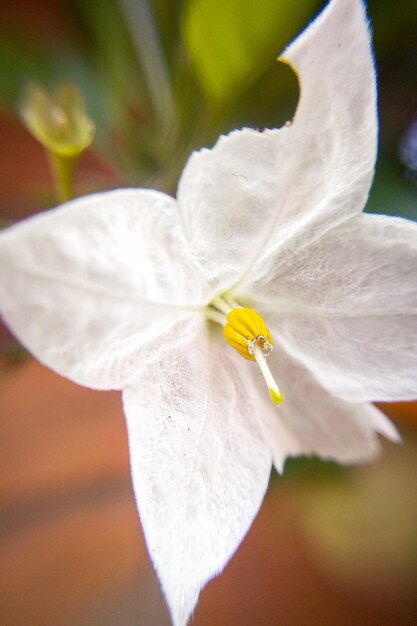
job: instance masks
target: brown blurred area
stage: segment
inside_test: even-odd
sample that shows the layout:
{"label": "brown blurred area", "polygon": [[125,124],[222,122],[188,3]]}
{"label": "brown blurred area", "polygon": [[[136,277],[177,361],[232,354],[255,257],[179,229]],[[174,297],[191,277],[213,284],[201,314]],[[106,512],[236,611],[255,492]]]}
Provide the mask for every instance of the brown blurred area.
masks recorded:
{"label": "brown blurred area", "polygon": [[[130,483],[126,433],[118,393],[93,391],[71,384],[30,359],[2,374],[0,392],[0,425],[2,434],[0,448],[0,597],[1,623],[10,626],[94,626],[168,626],[169,620],[162,596],[145,548]],[[393,568],[389,553],[375,562],[367,552],[357,554],[357,537],[353,542],[350,556],[339,551],[329,559],[329,546],[320,545],[327,525],[342,512],[344,523],[339,531],[349,533],[349,523],[343,515],[343,495],[339,492],[331,500],[338,510],[327,509],[322,497],[333,485],[312,485],[281,479],[278,484],[273,484],[259,515],[244,542],[222,575],[203,591],[193,622],[196,626],[230,625],[349,626],[404,626],[414,624],[417,617],[417,607],[413,597],[413,579],[407,590],[401,578],[404,546],[399,546],[399,567]],[[414,475],[410,475],[401,498],[414,486]],[[414,578],[417,570],[413,561],[408,575]],[[322,524],[316,513],[326,515],[326,522]],[[399,507],[396,514],[400,517],[405,512]],[[402,455],[398,448],[393,456]]]}

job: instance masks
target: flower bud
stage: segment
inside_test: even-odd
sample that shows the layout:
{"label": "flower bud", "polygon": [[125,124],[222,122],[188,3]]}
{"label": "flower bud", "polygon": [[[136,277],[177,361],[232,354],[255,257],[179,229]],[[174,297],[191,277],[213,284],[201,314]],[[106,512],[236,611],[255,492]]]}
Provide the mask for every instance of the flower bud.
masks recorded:
{"label": "flower bud", "polygon": [[30,83],[27,88],[22,102],[20,106],[20,113],[24,124],[29,131],[48,151],[58,155],[72,157],[79,155],[92,143],[95,132],[94,124],[87,114],[84,99],[80,90],[74,85],[70,83],[64,83],[58,86],[53,93],[49,93],[38,85]]}
{"label": "flower bud", "polygon": [[89,147],[93,140],[95,132],[95,125],[87,114],[84,99],[80,90],[74,85],[70,83],[63,83],[51,94],[46,91],[38,85],[29,84],[20,106],[20,114],[23,122],[28,130],[44,147],[48,154],[56,185],[58,201],[65,202],[73,197],[73,189],[74,171],[78,159],[85,149]]}

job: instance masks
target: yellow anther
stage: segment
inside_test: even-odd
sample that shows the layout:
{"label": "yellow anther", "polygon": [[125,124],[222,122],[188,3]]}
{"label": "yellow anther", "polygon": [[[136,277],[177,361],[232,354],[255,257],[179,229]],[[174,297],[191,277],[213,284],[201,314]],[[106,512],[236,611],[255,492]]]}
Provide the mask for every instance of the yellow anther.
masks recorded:
{"label": "yellow anther", "polygon": [[273,339],[261,315],[251,308],[233,308],[227,315],[227,322],[223,330],[226,341],[241,354],[242,357],[248,360],[256,361],[253,348],[255,342],[259,344],[265,356],[270,352],[273,346]]}
{"label": "yellow anther", "polygon": [[241,356],[248,360],[256,361],[267,386],[269,391],[270,398],[275,405],[281,404],[284,400],[284,396],[280,390],[269,369],[266,360],[273,348],[273,339],[261,315],[251,308],[240,308],[238,307],[231,310],[227,315],[227,322],[224,327],[223,332],[227,343],[238,351]]}

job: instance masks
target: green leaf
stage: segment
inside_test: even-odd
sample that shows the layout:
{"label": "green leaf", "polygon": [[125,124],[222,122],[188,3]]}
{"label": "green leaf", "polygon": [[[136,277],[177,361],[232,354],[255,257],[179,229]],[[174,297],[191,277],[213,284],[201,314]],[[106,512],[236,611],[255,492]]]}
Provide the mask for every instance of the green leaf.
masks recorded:
{"label": "green leaf", "polygon": [[287,45],[314,15],[320,4],[317,0],[263,0],[259,2],[255,0],[188,0],[183,21],[184,39],[198,77],[204,90],[209,97],[218,100],[227,100],[238,95],[240,91],[257,78],[274,57],[278,56]]}

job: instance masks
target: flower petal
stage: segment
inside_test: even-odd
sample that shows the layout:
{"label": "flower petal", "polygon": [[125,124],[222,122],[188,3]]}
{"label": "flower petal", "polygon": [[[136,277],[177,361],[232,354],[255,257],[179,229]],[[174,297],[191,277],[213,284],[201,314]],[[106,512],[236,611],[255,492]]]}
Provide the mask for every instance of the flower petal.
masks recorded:
{"label": "flower petal", "polygon": [[204,285],[191,262],[185,256],[181,230],[178,226],[176,203],[172,198],[158,192],[142,190],[121,190],[82,198],[4,231],[0,236],[0,308],[4,318],[18,338],[43,362],[59,373],[87,386],[98,388],[120,388],[135,372],[141,360],[149,358],[153,349],[165,349],[165,341],[173,342],[186,330],[195,301],[207,299]]}
{"label": "flower petal", "polygon": [[242,540],[258,510],[267,487],[271,466],[271,456],[256,418],[258,394],[247,391],[247,379],[243,361],[222,343],[208,342],[208,332],[204,322],[183,348],[169,350],[141,373],[136,382],[124,391],[124,406],[127,419],[133,480],[139,511],[150,554],[161,581],[175,626],[184,626],[196,603],[201,588],[224,567]]}
{"label": "flower petal", "polygon": [[394,426],[377,408],[370,404],[349,402],[332,396],[302,364],[278,347],[270,357],[270,365],[285,395],[285,401],[275,411],[275,420],[268,413],[264,422],[269,434],[268,438],[274,458],[274,464],[280,472],[282,467],[281,433],[284,427],[298,444],[288,456],[296,454],[314,455],[346,464],[369,462],[382,450],[376,433],[380,433],[392,441],[399,441],[399,436]]}
{"label": "flower petal", "polygon": [[246,288],[257,298],[260,310],[268,309],[267,322],[286,349],[303,362],[318,378],[322,385],[338,396],[355,401],[371,401],[410,400],[417,397],[417,224],[398,218],[363,214],[329,232],[316,243],[296,252],[281,265],[277,258],[275,272],[270,274],[267,282],[259,281]]}
{"label": "flower petal", "polygon": [[377,136],[375,74],[373,66],[368,28],[362,2],[358,0],[333,0],[323,12],[285,52],[285,59],[294,66],[300,78],[301,94],[293,125],[276,130],[267,130],[261,133],[247,128],[220,138],[213,150],[204,149],[192,155],[180,180],[178,195],[186,235],[192,250],[210,279],[222,289],[236,282],[258,262],[264,268],[268,256],[279,249],[283,252],[286,244],[294,246],[299,239],[305,244],[332,226],[361,211],[366,201],[374,169]]}

